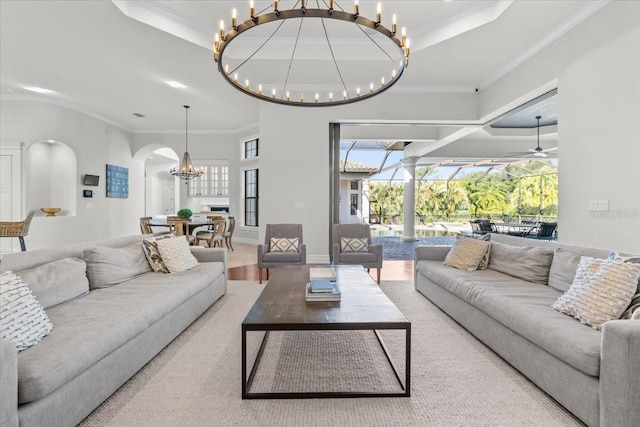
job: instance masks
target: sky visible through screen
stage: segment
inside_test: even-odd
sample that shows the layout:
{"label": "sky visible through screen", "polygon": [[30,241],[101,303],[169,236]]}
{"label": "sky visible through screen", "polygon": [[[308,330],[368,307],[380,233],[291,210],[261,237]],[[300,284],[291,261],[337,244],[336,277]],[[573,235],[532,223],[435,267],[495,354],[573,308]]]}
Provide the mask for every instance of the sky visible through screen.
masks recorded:
{"label": "sky visible through screen", "polygon": [[[377,167],[380,167],[385,155],[385,151],[381,150],[351,150],[348,155],[348,160],[358,162]],[[404,182],[404,171],[401,167],[394,176],[394,172],[395,168],[391,168],[373,176],[370,178],[375,181],[388,181],[393,177],[394,182]],[[457,170],[457,166],[442,166],[437,168],[429,176],[429,180],[439,179],[446,180]],[[402,161],[403,155],[403,151],[392,151],[386,161],[383,170]],[[459,180],[465,175],[473,172],[484,171],[486,167],[472,167],[464,169],[455,175],[454,179]],[[341,149],[341,159],[345,158],[347,151]],[[551,164],[557,168],[557,159],[551,159]],[[490,173],[499,173],[500,169],[495,169]]]}

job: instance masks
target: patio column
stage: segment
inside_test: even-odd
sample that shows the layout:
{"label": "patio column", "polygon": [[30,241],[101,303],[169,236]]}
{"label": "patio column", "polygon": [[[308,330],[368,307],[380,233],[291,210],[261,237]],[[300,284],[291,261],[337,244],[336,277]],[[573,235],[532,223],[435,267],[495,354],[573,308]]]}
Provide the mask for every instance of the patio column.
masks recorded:
{"label": "patio column", "polygon": [[415,170],[417,159],[415,158],[403,158],[402,163],[404,170],[404,220],[403,241],[413,241],[417,240],[415,234]]}
{"label": "patio column", "polygon": [[361,189],[361,222],[369,224],[370,220],[370,207],[369,198],[370,192],[369,183],[369,179],[363,179]]}

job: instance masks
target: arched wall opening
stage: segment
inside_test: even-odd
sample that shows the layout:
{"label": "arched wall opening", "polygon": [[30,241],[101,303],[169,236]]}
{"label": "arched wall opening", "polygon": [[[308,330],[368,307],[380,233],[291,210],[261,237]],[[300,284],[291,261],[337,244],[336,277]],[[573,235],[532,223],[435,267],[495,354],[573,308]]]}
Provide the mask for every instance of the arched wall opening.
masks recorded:
{"label": "arched wall opening", "polygon": [[179,191],[178,180],[168,172],[170,168],[179,162],[179,158],[173,149],[167,147],[161,144],[148,144],[138,150],[134,155],[134,159],[144,162],[145,184],[145,216],[158,216],[174,214],[177,212],[180,198]]}

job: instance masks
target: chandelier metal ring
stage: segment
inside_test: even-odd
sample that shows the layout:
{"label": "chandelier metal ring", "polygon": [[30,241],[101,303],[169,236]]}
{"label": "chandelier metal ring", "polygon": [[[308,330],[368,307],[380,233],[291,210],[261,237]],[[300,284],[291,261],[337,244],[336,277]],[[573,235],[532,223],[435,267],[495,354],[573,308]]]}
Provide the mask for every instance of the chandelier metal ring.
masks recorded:
{"label": "chandelier metal ring", "polygon": [[[393,30],[388,29],[380,21],[380,11],[375,21],[359,14],[356,7],[356,14],[331,8],[325,9],[305,7],[303,1],[303,7],[284,10],[278,10],[276,5],[273,12],[252,16],[237,26],[234,17],[231,30],[225,34],[222,20],[221,28],[214,44],[214,59],[218,64],[218,70],[227,82],[240,91],[258,99],[279,104],[309,107],[334,106],[352,103],[367,99],[377,95],[391,88],[400,78],[408,65],[409,51],[409,44],[404,33],[400,39],[396,35],[396,24],[393,22]],[[398,50],[399,62],[396,69],[389,77],[387,82],[383,76],[380,84],[374,87],[373,83],[364,91],[356,93],[350,93],[346,89],[334,99],[331,94],[329,99],[319,99],[318,94],[312,100],[290,97],[283,90],[277,95],[274,88],[271,93],[263,93],[262,88],[255,90],[246,84],[242,84],[234,70],[229,70],[225,65],[223,60],[225,51],[233,40],[242,34],[261,25],[296,18],[302,19],[309,18],[336,20],[355,24],[376,31],[389,39]],[[236,70],[251,58],[250,56],[237,66]],[[334,63],[341,74],[334,56]],[[378,44],[369,36],[373,43]],[[262,45],[269,41],[270,36]],[[390,58],[389,53],[383,52]]]}

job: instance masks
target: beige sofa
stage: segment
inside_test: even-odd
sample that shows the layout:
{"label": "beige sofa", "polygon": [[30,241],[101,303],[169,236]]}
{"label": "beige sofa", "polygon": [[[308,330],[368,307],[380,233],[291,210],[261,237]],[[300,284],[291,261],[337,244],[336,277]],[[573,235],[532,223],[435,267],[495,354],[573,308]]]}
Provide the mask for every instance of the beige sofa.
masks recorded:
{"label": "beige sofa", "polygon": [[606,259],[610,250],[599,249],[493,234],[491,238],[492,245],[488,268],[481,271],[465,271],[442,265],[450,247],[446,246],[417,247],[415,259],[415,288],[589,426],[640,426],[640,320],[614,320],[605,323],[602,332],[582,324],[573,318],[554,310],[551,306],[570,286],[576,267],[576,254]]}
{"label": "beige sofa", "polygon": [[[140,369],[224,294],[227,288],[226,265],[226,249],[195,247],[190,249],[199,262],[198,266],[185,272],[165,274],[148,271],[138,275],[146,259],[140,256],[142,236],[132,236],[72,246],[8,254],[3,257],[0,266],[1,271],[12,271],[23,277],[41,303],[54,326],[51,332],[36,345],[18,353],[12,341],[0,341],[0,424],[4,427],[17,426],[73,426],[80,422]],[[103,254],[122,260],[116,269],[103,263],[96,254]],[[96,289],[93,284],[111,278],[118,284]]]}

